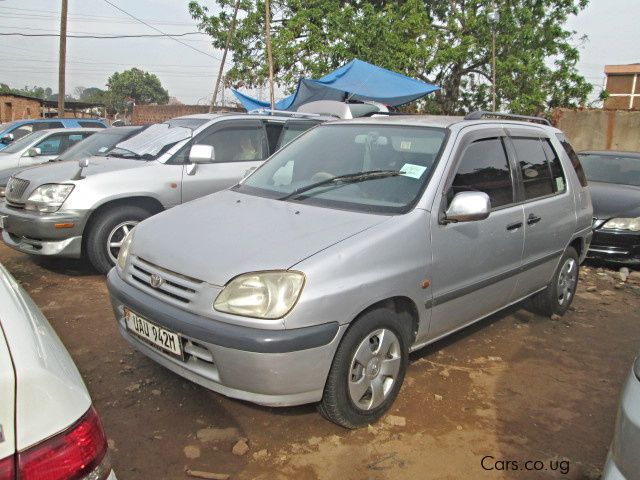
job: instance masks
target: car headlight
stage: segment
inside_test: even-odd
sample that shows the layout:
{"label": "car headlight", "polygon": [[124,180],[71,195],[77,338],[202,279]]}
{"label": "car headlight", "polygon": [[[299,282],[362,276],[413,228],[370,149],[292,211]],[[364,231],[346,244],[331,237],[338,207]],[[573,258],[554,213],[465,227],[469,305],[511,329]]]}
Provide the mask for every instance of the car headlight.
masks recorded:
{"label": "car headlight", "polygon": [[6,189],[6,185],[0,185],[0,198],[4,198],[5,196]]}
{"label": "car headlight", "polygon": [[304,284],[305,278],[301,272],[289,271],[269,271],[244,274],[235,278],[228,283],[216,298],[213,306],[217,311],[250,317],[268,319],[277,319],[282,317],[290,311],[298,300]]}
{"label": "car headlight", "polygon": [[135,231],[135,227],[128,232],[123,240],[118,254],[117,261],[117,265],[120,270],[124,270],[125,269],[131,246],[133,240],[133,236]]}
{"label": "car headlight", "polygon": [[614,218],[609,220],[604,224],[603,228],[610,229],[627,230],[636,232],[640,231],[640,216],[635,218]]}
{"label": "car headlight", "polygon": [[25,204],[25,210],[33,210],[41,212],[53,212],[57,211],[67,198],[74,188],[74,185],[64,184],[47,184],[39,187],[31,194]]}
{"label": "car headlight", "polygon": [[636,360],[634,364],[634,372],[636,377],[640,382],[640,355]]}

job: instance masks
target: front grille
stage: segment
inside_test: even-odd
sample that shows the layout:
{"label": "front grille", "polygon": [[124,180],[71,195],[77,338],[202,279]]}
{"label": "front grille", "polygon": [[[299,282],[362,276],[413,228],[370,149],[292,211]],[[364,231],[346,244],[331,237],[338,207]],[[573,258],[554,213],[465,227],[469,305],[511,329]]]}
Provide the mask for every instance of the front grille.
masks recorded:
{"label": "front grille", "polygon": [[[172,299],[182,304],[189,304],[196,294],[200,287],[204,282],[200,280],[171,271],[158,266],[139,257],[133,257],[130,266],[129,274],[133,280],[151,290],[154,294],[158,296]],[[152,286],[152,276],[160,276],[161,282],[159,286]]]}
{"label": "front grille", "polygon": [[21,199],[28,187],[30,183],[30,181],[18,178],[12,177],[9,181],[6,187],[5,194],[8,204],[20,205],[22,204]]}

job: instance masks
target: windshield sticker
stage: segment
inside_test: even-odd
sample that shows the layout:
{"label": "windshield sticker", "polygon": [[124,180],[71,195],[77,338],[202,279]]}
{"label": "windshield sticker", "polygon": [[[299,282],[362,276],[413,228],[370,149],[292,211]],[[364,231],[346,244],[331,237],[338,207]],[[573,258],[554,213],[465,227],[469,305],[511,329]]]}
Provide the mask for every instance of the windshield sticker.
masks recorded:
{"label": "windshield sticker", "polygon": [[407,163],[400,170],[400,174],[412,178],[419,179],[426,170],[428,167],[417,165]]}
{"label": "windshield sticker", "polygon": [[403,140],[400,144],[400,150],[408,151],[411,150],[412,141]]}
{"label": "windshield sticker", "polygon": [[101,147],[98,151],[99,153],[103,153],[107,151],[110,148],[108,147]]}

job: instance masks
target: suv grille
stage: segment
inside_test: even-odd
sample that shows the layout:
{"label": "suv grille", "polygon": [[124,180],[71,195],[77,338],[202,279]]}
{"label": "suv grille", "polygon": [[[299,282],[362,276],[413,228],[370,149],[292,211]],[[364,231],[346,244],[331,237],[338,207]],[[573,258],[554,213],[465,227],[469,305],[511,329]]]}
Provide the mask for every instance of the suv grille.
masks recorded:
{"label": "suv grille", "polygon": [[168,297],[183,304],[189,304],[196,294],[199,288],[204,282],[200,280],[176,273],[153,264],[139,257],[133,257],[130,266],[129,273],[134,281],[148,288],[157,296],[165,298]]}
{"label": "suv grille", "polygon": [[18,178],[12,177],[7,184],[5,194],[6,198],[9,203],[21,203],[20,201],[22,197],[29,185],[30,181]]}

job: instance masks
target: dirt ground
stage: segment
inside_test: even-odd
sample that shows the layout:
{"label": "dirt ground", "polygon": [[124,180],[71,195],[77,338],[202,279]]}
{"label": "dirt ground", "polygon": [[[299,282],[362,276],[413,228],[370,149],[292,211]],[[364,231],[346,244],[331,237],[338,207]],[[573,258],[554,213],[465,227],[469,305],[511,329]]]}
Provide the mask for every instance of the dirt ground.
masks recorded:
{"label": "dirt ground", "polygon": [[[540,318],[519,307],[501,313],[412,355],[405,383],[390,415],[372,427],[349,432],[322,419],[313,406],[279,409],[266,408],[226,398],[179,378],[130,348],[118,334],[103,279],[82,263],[57,260],[36,260],[0,246],[0,259],[39,305],[67,347],[83,375],[107,430],[113,463],[120,480],[153,479],[188,479],[186,469],[228,475],[233,479],[372,479],[404,479],[599,478],[612,434],[620,388],[640,347],[640,273],[634,271],[626,283],[621,283],[617,273],[592,266],[582,269],[579,291],[570,312],[560,319]],[[231,452],[238,439],[246,439],[249,449],[243,456]]]}

